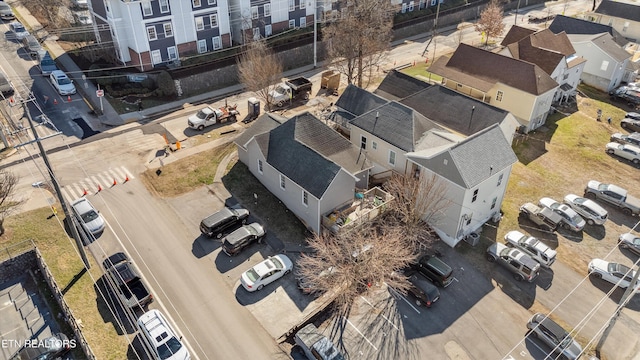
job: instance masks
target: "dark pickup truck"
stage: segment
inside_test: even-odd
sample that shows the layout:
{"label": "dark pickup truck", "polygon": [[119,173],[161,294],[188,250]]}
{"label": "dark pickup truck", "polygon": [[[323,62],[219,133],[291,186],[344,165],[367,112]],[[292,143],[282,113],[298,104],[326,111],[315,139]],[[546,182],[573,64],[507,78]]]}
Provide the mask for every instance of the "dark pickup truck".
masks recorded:
{"label": "dark pickup truck", "polygon": [[301,99],[308,100],[312,89],[312,82],[308,79],[304,77],[300,77],[292,79],[287,79],[273,90],[268,93],[271,98],[273,103],[280,107],[284,106],[287,103],[297,99]]}
{"label": "dark pickup truck", "polygon": [[121,300],[122,304],[130,308],[134,308],[139,307],[143,308],[153,301],[153,297],[148,290],[132,263],[124,253],[119,252],[104,260],[103,265],[108,275],[111,279],[116,292]]}

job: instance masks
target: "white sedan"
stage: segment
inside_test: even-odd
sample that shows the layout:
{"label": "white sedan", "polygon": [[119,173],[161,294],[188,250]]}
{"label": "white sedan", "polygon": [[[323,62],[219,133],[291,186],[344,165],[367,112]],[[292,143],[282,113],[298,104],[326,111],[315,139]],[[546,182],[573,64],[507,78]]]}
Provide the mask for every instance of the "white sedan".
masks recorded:
{"label": "white sedan", "polygon": [[582,231],[582,230],[586,224],[585,220],[576,213],[572,208],[565,204],[562,204],[548,197],[544,197],[539,200],[539,205],[550,209],[562,217],[563,225],[573,231],[578,232]]}
{"label": "white sedan", "polygon": [[63,71],[59,70],[53,70],[50,75],[50,80],[53,86],[60,95],[71,95],[76,94],[76,89],[72,81]]}
{"label": "white sedan", "polygon": [[635,164],[640,164],[640,147],[634,145],[628,144],[620,144],[615,142],[611,142],[606,145],[606,152],[609,154],[615,155],[633,162]]}
{"label": "white sedan", "polygon": [[[593,259],[588,266],[589,275],[605,280],[622,288],[627,288],[630,284],[635,274],[635,272],[628,267],[622,264],[610,262],[600,259]],[[640,281],[635,285],[634,291],[638,291],[640,287]]]}
{"label": "white sedan", "polygon": [[241,284],[247,291],[251,292],[262,289],[265,286],[291,272],[293,265],[292,261],[287,256],[282,254],[279,254],[268,258],[246,271],[241,276]]}

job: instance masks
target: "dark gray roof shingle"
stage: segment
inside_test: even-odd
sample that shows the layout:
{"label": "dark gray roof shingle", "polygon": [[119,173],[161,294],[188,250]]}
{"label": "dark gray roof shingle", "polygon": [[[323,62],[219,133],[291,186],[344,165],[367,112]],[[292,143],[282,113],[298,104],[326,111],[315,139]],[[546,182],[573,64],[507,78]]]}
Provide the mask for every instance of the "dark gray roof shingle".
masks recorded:
{"label": "dark gray roof shingle", "polygon": [[525,28],[517,25],[513,25],[510,29],[500,45],[505,46],[517,42],[530,35],[536,32],[536,30]]}
{"label": "dark gray roof shingle", "polygon": [[352,84],[350,84],[340,96],[335,105],[339,108],[347,111],[357,116],[361,115],[386,103],[388,101],[376,95],[358,87]]}
{"label": "dark gray roof shingle", "polygon": [[235,144],[244,148],[247,143],[255,136],[261,134],[266,133],[275,128],[286,121],[287,119],[272,113],[264,113],[255,120],[252,125],[234,140]]}
{"label": "dark gray roof shingle", "polygon": [[607,0],[603,0],[595,11],[595,13],[602,14],[629,20],[640,22],[640,6],[633,4],[614,1]]}
{"label": "dark gray roof shingle", "polygon": [[569,35],[592,35],[604,33],[609,33],[618,45],[623,46],[627,44],[629,40],[627,40],[610,26],[576,18],[559,15],[554,18],[554,19],[548,29],[555,33],[559,33],[563,31]]}
{"label": "dark gray roof shingle", "polygon": [[428,83],[411,76],[407,75],[396,70],[391,70],[385,77],[374,93],[383,97],[389,100],[397,100],[402,99],[417,92],[432,86]]}

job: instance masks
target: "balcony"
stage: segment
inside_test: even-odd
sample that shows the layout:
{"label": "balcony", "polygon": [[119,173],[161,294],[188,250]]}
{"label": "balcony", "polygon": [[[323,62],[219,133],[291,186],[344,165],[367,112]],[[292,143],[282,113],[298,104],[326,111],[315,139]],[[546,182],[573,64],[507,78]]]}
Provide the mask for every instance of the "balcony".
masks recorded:
{"label": "balcony", "polygon": [[388,209],[388,204],[395,199],[388,193],[377,187],[371,189],[363,192],[356,192],[353,200],[342,204],[336,208],[322,216],[322,225],[324,229],[336,234],[352,229],[362,224],[370,221]]}

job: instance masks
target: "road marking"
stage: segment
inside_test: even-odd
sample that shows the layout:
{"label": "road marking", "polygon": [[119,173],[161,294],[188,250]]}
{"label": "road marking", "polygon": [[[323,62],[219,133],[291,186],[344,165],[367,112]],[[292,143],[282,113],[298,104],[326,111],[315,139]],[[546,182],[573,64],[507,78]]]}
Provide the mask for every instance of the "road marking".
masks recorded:
{"label": "road marking", "polygon": [[394,289],[390,287],[388,288],[393,291],[396,295],[406,302],[411,308],[419,314],[420,314],[420,311],[416,308],[403,296]]}
{"label": "road marking", "polygon": [[[397,330],[399,331],[399,328],[384,315],[382,314],[380,314],[383,318]],[[362,296],[360,297],[370,306],[375,309],[376,309],[367,299]]]}
{"label": "road marking", "polygon": [[368,338],[364,336],[362,332],[346,318],[342,316],[341,315],[342,319],[343,319],[357,331],[369,344],[372,347],[377,351],[378,351],[378,349]]}

